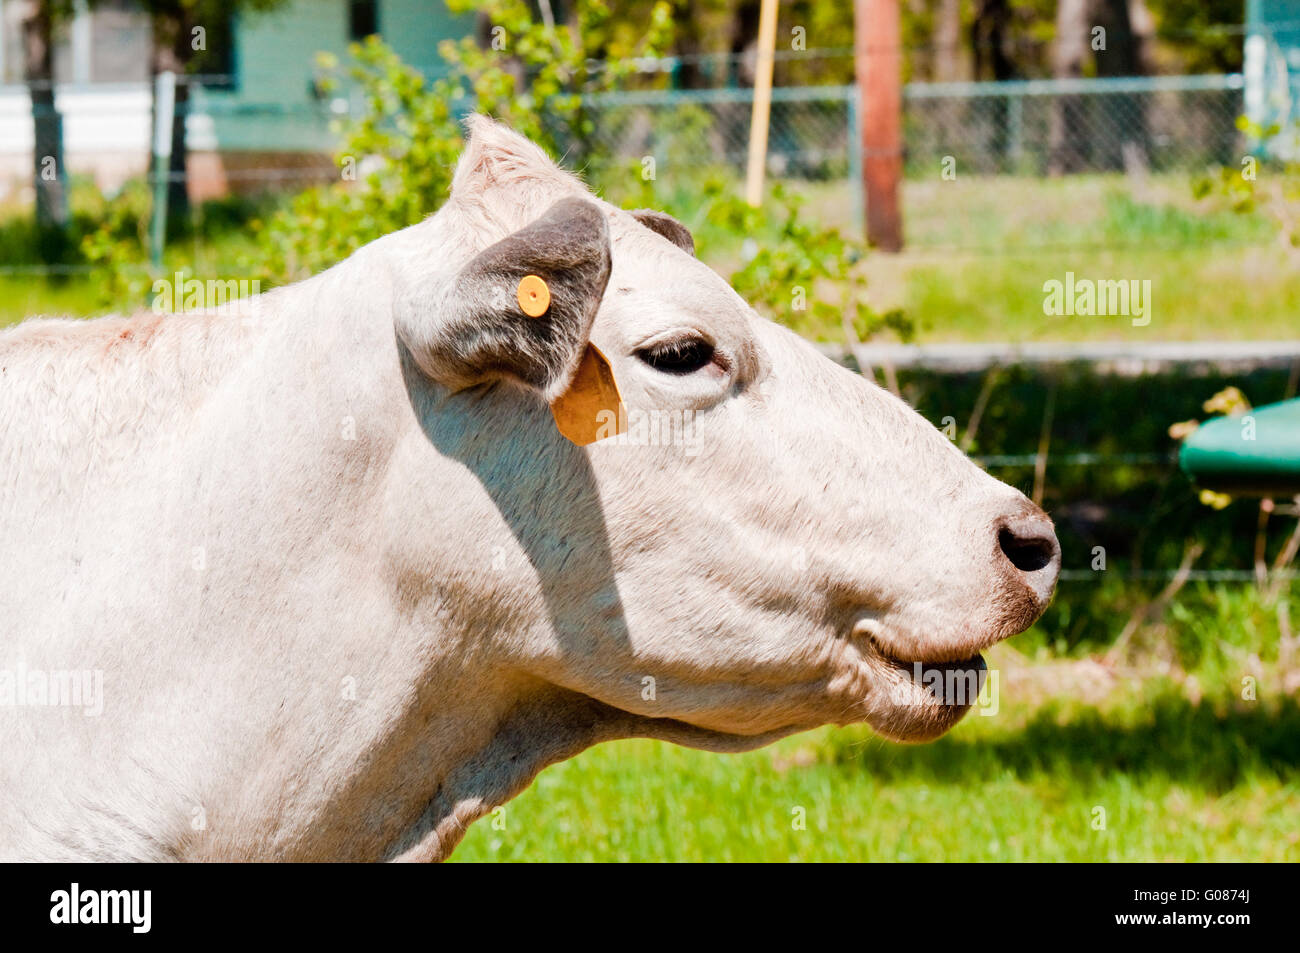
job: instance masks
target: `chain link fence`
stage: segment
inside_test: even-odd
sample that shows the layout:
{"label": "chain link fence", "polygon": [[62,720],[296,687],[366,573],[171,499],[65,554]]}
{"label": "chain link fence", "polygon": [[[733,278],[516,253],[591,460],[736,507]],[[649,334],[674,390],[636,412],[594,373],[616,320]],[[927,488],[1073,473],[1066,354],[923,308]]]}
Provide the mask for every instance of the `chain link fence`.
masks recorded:
{"label": "chain link fence", "polygon": [[[1247,144],[1237,125],[1245,84],[1240,74],[1101,79],[909,84],[904,88],[904,174],[915,181],[953,175],[1007,176],[1007,188],[1020,178],[1104,172],[1200,172],[1213,163],[1235,165]],[[339,144],[332,122],[359,114],[362,104],[346,92],[287,103],[247,100],[208,78],[191,77],[184,105],[189,152],[186,170],[163,173],[169,181],[185,183],[197,224],[209,199],[293,192],[339,179],[332,154]],[[589,98],[594,135],[566,150],[566,164],[586,168],[593,159],[655,164],[655,177],[670,182],[674,176],[708,170],[744,178],[753,103],[750,87],[624,91]],[[860,110],[857,87],[842,85],[776,87],[773,91],[767,162],[771,179],[826,183],[844,193],[833,209],[861,225]],[[90,84],[57,89],[69,169],[82,185],[111,196],[133,181],[150,181],[152,98],[147,84]],[[25,87],[0,87],[0,211],[12,221],[32,204],[32,106]],[[11,230],[10,241],[0,240],[0,275],[36,276],[90,271],[84,262],[60,262],[21,248],[24,232]],[[958,216],[912,231],[912,247],[983,249],[983,239],[970,237]],[[1037,236],[1024,244],[1035,249],[1048,238]]]}
{"label": "chain link fence", "polygon": [[[904,91],[904,156],[907,175],[933,175],[949,160],[967,173],[1037,175],[1146,169],[1162,171],[1203,169],[1208,164],[1233,162],[1243,146],[1236,120],[1242,111],[1243,80],[1239,74],[908,85]],[[597,103],[597,139],[606,152],[625,157],[655,156],[658,161],[682,164],[721,163],[741,173],[746,163],[752,98],[748,88],[625,93],[602,96]],[[781,88],[774,90],[768,152],[769,172],[778,177],[833,179],[854,176],[859,108],[857,90],[851,86]]]}
{"label": "chain link fence", "polygon": [[1000,83],[915,86],[907,90],[904,128],[909,166],[915,169],[934,168],[943,155],[952,155],[965,166],[979,173],[1041,174],[1130,170],[1137,166],[1161,171],[1199,169],[1211,163],[1232,162],[1242,146],[1237,120],[1242,111],[1242,80],[1237,74],[1063,81],[1017,81]]}
{"label": "chain link fence", "polygon": [[[903,124],[906,175],[932,176],[947,162],[966,173],[1034,176],[1143,169],[1162,171],[1202,169],[1212,163],[1234,163],[1244,147],[1236,122],[1243,109],[1243,80],[1239,74],[1195,76],[906,85]],[[318,103],[281,104],[238,101],[195,87],[187,122],[194,192],[282,190],[318,182],[332,174],[330,120],[344,117],[356,106],[344,98]],[[746,88],[625,92],[594,97],[595,147],[605,155],[634,161],[652,155],[661,169],[720,165],[743,175],[748,145],[753,90]],[[767,167],[773,177],[857,181],[859,96],[854,86],[779,87],[773,91]],[[147,169],[150,98],[147,88],[77,89],[60,96],[70,157],[94,164],[96,179],[110,189]],[[31,110],[24,91],[11,88],[0,99],[0,175],[9,194],[20,192],[30,171]]]}

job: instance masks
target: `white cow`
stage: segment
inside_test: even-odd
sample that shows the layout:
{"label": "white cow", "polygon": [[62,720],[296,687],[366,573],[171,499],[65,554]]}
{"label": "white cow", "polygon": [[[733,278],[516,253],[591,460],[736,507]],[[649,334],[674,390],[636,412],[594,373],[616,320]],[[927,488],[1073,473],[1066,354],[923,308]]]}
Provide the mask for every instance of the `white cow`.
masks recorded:
{"label": "white cow", "polygon": [[[445,859],[472,821],[521,792],[542,768],[607,739],[645,736],[718,751],[742,751],[817,725],[865,721],[895,740],[933,739],[969,707],[938,696],[916,674],[980,669],[980,650],[1031,625],[1051,597],[1061,557],[1049,519],[1020,493],[985,474],[913,410],[755,313],[691,253],[690,235],[669,217],[614,209],[506,127],[476,117],[446,205],[427,221],[377,241],[317,277],[254,299],[247,314],[30,321],[0,336],[0,855],[14,859]],[[539,318],[525,314],[521,283],[550,301]],[[583,438],[584,414],[605,429]]]}

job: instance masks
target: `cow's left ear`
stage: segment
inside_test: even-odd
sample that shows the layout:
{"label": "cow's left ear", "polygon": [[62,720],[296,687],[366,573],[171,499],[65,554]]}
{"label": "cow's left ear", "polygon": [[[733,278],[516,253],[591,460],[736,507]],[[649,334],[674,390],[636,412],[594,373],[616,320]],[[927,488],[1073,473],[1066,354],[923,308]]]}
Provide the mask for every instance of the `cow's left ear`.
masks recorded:
{"label": "cow's left ear", "polygon": [[417,294],[398,306],[397,325],[398,333],[425,374],[453,391],[494,379],[509,378],[535,389],[553,403],[572,382],[587,352],[590,331],[612,268],[609,229],[605,214],[597,204],[576,197],[559,200],[537,220],[485,249],[427,298]]}
{"label": "cow's left ear", "polygon": [[693,237],[687,227],[671,216],[658,211],[647,209],[638,209],[629,212],[640,224],[656,232],[690,254],[695,255],[695,246]]}

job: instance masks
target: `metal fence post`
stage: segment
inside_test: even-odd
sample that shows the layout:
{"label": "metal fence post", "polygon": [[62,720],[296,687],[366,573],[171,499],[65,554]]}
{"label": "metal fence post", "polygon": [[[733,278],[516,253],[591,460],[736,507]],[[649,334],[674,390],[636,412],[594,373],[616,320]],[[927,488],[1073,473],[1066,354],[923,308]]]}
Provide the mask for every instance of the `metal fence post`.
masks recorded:
{"label": "metal fence post", "polygon": [[1024,96],[1008,94],[1007,98],[1008,106],[1008,151],[1011,162],[1010,169],[1004,170],[1014,173],[1019,173],[1022,167],[1023,155],[1023,118]]}
{"label": "metal fence post", "polygon": [[865,235],[864,198],[862,172],[862,148],[860,118],[860,91],[857,86],[845,87],[848,124],[848,166],[852,195],[853,217],[855,235]]}
{"label": "metal fence post", "polygon": [[175,74],[169,70],[158,74],[155,80],[154,97],[155,122],[153,142],[153,202],[150,238],[151,252],[151,261],[156,271],[161,268],[163,250],[166,237],[167,199],[172,148],[172,131],[175,108]]}

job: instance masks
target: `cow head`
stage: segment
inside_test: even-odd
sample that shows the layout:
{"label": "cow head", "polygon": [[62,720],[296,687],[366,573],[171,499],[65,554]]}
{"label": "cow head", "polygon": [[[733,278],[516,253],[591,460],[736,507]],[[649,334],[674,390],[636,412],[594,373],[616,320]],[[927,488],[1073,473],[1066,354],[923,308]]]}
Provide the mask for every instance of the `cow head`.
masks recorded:
{"label": "cow head", "polygon": [[[508,675],[593,698],[635,732],[716,748],[740,748],[820,724],[864,721],[900,741],[935,738],[970,706],[934,692],[932,674],[982,670],[981,650],[1028,627],[1045,610],[1059,571],[1060,553],[1050,520],[1021,493],[987,475],[905,403],[825,357],[796,335],[760,317],[694,255],[689,231],[660,213],[621,211],[601,201],[524,138],[477,117],[447,204],[431,220],[376,245],[396,277],[396,333],[415,427],[399,458],[403,503],[390,529],[392,566],[413,615],[477,640],[475,651]],[[547,306],[535,317],[526,312],[521,284],[539,278]]]}

